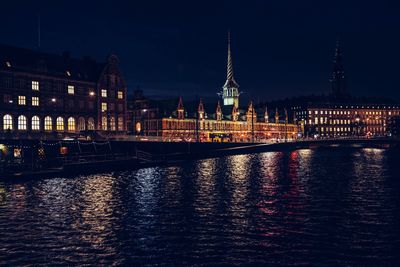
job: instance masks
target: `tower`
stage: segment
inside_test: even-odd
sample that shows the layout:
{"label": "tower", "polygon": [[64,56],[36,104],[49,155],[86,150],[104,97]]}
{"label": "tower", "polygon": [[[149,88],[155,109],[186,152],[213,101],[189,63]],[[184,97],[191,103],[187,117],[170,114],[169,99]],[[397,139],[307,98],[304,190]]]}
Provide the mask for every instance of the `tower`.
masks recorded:
{"label": "tower", "polygon": [[276,108],[275,115],[275,123],[279,123],[279,117],[278,108]]}
{"label": "tower", "polygon": [[331,93],[333,97],[338,98],[344,98],[349,96],[349,92],[347,91],[345,74],[342,62],[342,52],[340,47],[339,40],[336,44],[335,53],[333,63],[334,63],[333,68],[332,76],[330,80],[331,84]]}
{"label": "tower", "polygon": [[221,121],[222,119],[222,112],[220,104],[220,102],[218,101],[216,109],[216,119],[217,121]]}
{"label": "tower", "polygon": [[269,118],[267,106],[265,108],[265,112],[264,117],[265,123],[269,123]]}
{"label": "tower", "polygon": [[201,98],[198,106],[198,115],[200,116],[198,116],[200,120],[203,120],[204,118],[204,107],[202,101],[202,100]]}
{"label": "tower", "polygon": [[231,54],[230,37],[230,32],[228,32],[228,47],[227,68],[227,76],[226,81],[222,88],[222,92],[220,94],[222,97],[223,101],[223,105],[226,106],[235,105],[238,109],[239,105],[239,86],[234,79],[233,66]]}
{"label": "tower", "polygon": [[177,109],[178,119],[184,119],[184,108],[183,104],[182,97],[180,97],[179,100]]}
{"label": "tower", "polygon": [[237,107],[234,105],[233,104],[232,113],[232,119],[233,121],[237,121],[239,116],[239,112]]}

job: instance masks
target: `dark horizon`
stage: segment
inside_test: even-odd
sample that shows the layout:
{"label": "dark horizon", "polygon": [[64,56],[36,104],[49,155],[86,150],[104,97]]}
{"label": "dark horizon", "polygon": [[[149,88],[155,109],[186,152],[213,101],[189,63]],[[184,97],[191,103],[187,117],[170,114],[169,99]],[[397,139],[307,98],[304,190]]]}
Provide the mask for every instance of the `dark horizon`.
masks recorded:
{"label": "dark horizon", "polygon": [[226,77],[226,64],[227,30],[232,32],[232,52],[235,77],[245,98],[266,101],[311,94],[317,95],[328,94],[330,90],[329,79],[332,71],[335,42],[340,39],[343,51],[344,68],[348,79],[348,87],[353,96],[375,96],[390,97],[400,101],[400,92],[396,91],[400,38],[394,33],[400,24],[400,19],[397,15],[398,7],[386,4],[376,5],[364,1],[362,6],[337,0],[336,5],[309,1],[300,3],[292,1],[276,3],[253,2],[245,5],[238,1],[223,1],[215,3],[209,1],[194,3],[153,1],[145,3],[114,1],[112,6],[103,3],[70,1],[27,3],[16,2],[4,4],[3,24],[7,26],[0,29],[0,43],[34,49],[38,47],[38,13],[41,21],[41,51],[60,54],[64,51],[70,51],[72,57],[89,56],[103,62],[110,53],[117,53],[130,93],[139,86],[148,96],[183,96],[189,98],[196,96],[213,97],[221,89]]}

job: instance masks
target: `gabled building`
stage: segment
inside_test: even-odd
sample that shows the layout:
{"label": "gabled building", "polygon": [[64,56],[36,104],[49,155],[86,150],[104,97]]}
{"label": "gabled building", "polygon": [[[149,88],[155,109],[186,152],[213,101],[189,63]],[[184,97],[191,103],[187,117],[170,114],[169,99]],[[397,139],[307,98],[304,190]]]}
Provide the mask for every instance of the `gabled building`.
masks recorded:
{"label": "gabled building", "polygon": [[196,108],[185,106],[181,96],[176,103],[176,108],[173,110],[166,110],[162,108],[150,108],[155,112],[149,117],[141,117],[140,126],[135,128],[143,130],[136,132],[136,135],[148,136],[160,141],[188,141],[211,142],[265,142],[273,140],[297,139],[299,130],[298,126],[288,121],[287,112],[284,121],[279,121],[279,112],[276,113],[277,121],[269,123],[269,114],[265,111],[257,111],[253,105],[253,103],[249,103],[246,111],[242,112],[233,104],[231,108],[231,112],[223,114],[224,109],[218,100],[215,106],[209,105],[205,105],[200,98]]}
{"label": "gabled building", "polygon": [[124,133],[127,129],[126,124],[126,85],[118,65],[118,58],[114,55],[109,56],[105,62],[97,62],[87,57],[80,59],[71,57],[68,52],[61,55],[44,53],[39,51],[3,45],[0,46],[0,138],[27,138],[34,139],[74,137],[85,136],[89,132],[95,131],[104,136],[110,136]]}

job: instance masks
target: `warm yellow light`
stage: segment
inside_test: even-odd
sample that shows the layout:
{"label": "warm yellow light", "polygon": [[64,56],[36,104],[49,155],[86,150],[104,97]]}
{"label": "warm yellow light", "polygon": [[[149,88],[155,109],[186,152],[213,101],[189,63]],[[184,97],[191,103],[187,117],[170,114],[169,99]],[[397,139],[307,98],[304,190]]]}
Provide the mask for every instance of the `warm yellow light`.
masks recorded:
{"label": "warm yellow light", "polygon": [[92,90],[89,94],[90,96],[94,96],[95,94]]}

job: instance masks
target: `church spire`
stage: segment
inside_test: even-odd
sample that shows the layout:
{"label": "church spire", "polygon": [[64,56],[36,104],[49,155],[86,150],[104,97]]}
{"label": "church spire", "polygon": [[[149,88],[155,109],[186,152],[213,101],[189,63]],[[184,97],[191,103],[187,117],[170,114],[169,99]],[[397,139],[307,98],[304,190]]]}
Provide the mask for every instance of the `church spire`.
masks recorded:
{"label": "church spire", "polygon": [[349,94],[346,87],[346,79],[342,61],[342,52],[339,41],[337,41],[335,51],[333,63],[334,63],[333,67],[332,78],[330,79],[331,85],[332,95],[335,97],[339,97],[339,98],[348,96]]}

